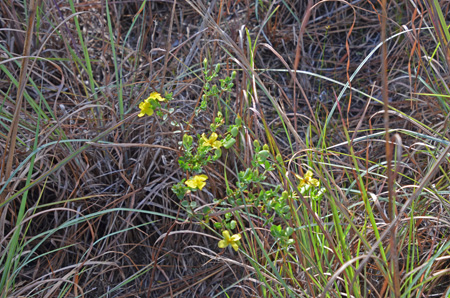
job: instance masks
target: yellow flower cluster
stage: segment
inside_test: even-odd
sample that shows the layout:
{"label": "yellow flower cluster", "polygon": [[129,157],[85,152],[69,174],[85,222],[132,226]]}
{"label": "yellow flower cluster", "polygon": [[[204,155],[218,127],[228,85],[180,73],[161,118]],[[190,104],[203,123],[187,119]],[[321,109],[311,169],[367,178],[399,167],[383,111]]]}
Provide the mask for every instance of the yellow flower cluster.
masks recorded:
{"label": "yellow flower cluster", "polygon": [[235,251],[238,251],[238,245],[240,238],[241,240],[241,235],[237,234],[235,234],[230,237],[230,235],[229,231],[225,230],[225,231],[221,232],[225,239],[220,241],[219,240],[218,247],[221,248],[225,248],[229,245],[231,245]]}
{"label": "yellow flower cluster", "polygon": [[296,174],[294,174],[296,178],[298,178],[300,181],[299,185],[297,186],[301,187],[305,185],[311,185],[317,187],[321,186],[320,185],[320,183],[318,179],[313,178],[313,172],[310,170],[308,170],[304,176],[305,177],[302,177]]}
{"label": "yellow flower cluster", "polygon": [[141,111],[138,115],[138,117],[142,117],[145,115],[151,116],[154,113],[153,106],[151,103],[152,100],[156,100],[161,102],[166,100],[157,92],[152,92],[149,97],[139,104],[139,109],[140,107]]}
{"label": "yellow flower cluster", "polygon": [[219,149],[222,145],[222,143],[221,141],[217,141],[218,136],[217,133],[213,132],[210,137],[209,139],[204,135],[206,134],[202,134],[203,145],[205,146],[209,146],[215,149]]}
{"label": "yellow flower cluster", "polygon": [[194,189],[196,188],[200,190],[206,185],[206,183],[205,181],[209,178],[205,175],[203,174],[201,175],[197,175],[192,177],[186,181],[185,180],[185,184],[189,187]]}

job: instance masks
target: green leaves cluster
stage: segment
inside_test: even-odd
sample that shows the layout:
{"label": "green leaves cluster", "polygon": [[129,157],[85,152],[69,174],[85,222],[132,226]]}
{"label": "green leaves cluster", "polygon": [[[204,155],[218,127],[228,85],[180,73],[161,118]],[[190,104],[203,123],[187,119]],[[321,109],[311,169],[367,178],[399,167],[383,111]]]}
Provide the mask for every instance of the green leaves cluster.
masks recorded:
{"label": "green leaves cluster", "polygon": [[[303,177],[295,175],[300,183],[293,188],[286,189],[280,185],[272,185],[268,179],[269,173],[277,169],[284,168],[282,156],[273,156],[268,145],[261,145],[258,140],[253,141],[254,154],[249,167],[237,174],[237,180],[234,187],[227,183],[226,197],[214,200],[217,205],[212,208],[197,208],[197,203],[182,200],[187,192],[200,190],[207,184],[202,181],[196,182],[197,187],[193,188],[194,183],[184,179],[171,188],[180,200],[189,217],[197,220],[205,225],[210,221],[209,215],[216,209],[224,207],[234,209],[234,212],[226,212],[220,217],[215,217],[214,229],[232,231],[236,229],[238,224],[236,216],[241,212],[258,212],[265,220],[264,225],[269,225],[271,234],[280,245],[286,248],[294,243],[293,237],[294,229],[289,223],[293,217],[292,213],[301,203],[298,198],[299,193],[304,196],[313,204],[323,196],[324,189],[319,187],[319,181],[313,177],[312,171],[307,171]],[[197,135],[196,137],[185,134],[179,145],[183,152],[178,161],[181,169],[194,175],[202,173],[205,166],[218,160],[222,155],[222,150],[231,148],[235,143],[242,126],[242,118],[236,117],[234,124],[228,126],[226,133],[220,134],[219,129],[225,122],[222,114],[218,112],[208,134]],[[216,65],[212,71],[208,71],[208,63],[206,58],[203,63],[203,72],[205,79],[204,92],[201,103],[196,112],[206,109],[209,99],[214,96],[219,100],[223,92],[231,91],[236,73],[219,80],[220,87],[211,82],[217,78],[220,70],[220,64]]]}
{"label": "green leaves cluster", "polygon": [[[194,173],[201,173],[204,166],[213,161],[216,161],[221,155],[223,151],[219,148],[214,148],[210,146],[205,146],[203,142],[199,146],[195,146],[192,136],[185,134],[181,143],[183,151],[183,155],[178,160],[181,169]],[[201,139],[201,137],[198,138]]]}
{"label": "green leaves cluster", "polygon": [[225,77],[224,79],[219,79],[220,84],[220,88],[216,85],[211,82],[218,76],[221,67],[220,64],[216,64],[213,70],[211,72],[208,68],[208,60],[205,58],[203,62],[203,72],[205,80],[204,87],[204,93],[202,96],[202,100],[199,106],[196,110],[196,116],[201,111],[207,109],[208,102],[211,97],[215,97],[220,100],[220,95],[225,92],[230,92],[234,85],[233,81],[236,76],[236,71],[233,71],[230,76]]}
{"label": "green leaves cluster", "polygon": [[201,173],[204,166],[220,158],[222,154],[222,150],[221,147],[228,149],[232,147],[236,141],[235,138],[240,127],[240,119],[236,120],[236,124],[230,126],[228,131],[222,139],[217,133],[213,132],[209,138],[204,135],[200,136],[197,136],[199,145],[195,146],[193,137],[185,134],[181,143],[183,154],[178,160],[181,169],[194,173]]}
{"label": "green leaves cluster", "polygon": [[277,215],[281,218],[285,220],[290,220],[292,217],[289,205],[289,203],[288,199],[292,199],[292,197],[290,193],[286,191],[283,191],[281,195],[282,196],[275,196],[271,198],[263,195],[262,201],[263,205],[264,203],[265,211],[264,215],[268,216],[269,214],[274,212]]}
{"label": "green leaves cluster", "polygon": [[[239,131],[242,122],[240,118],[237,118],[234,125],[230,125],[226,134],[222,137],[214,131],[224,123],[222,114],[218,111],[218,115],[215,119],[215,122],[211,125],[214,130],[208,138],[205,134],[201,135],[197,135],[197,143],[194,143],[194,138],[187,134],[184,135],[180,145],[183,153],[178,160],[180,168],[193,174],[198,174],[202,172],[204,166],[217,160],[222,156],[222,148],[229,149],[235,144],[236,140],[235,138]],[[192,191],[192,189],[185,185],[186,179],[184,179],[172,187],[172,189],[179,199],[182,199],[187,192]]]}
{"label": "green leaves cluster", "polygon": [[225,214],[225,219],[220,222],[216,222],[214,223],[214,227],[219,230],[227,229],[228,230],[234,230],[237,226],[237,221],[232,218],[234,218],[232,213],[229,212]]}
{"label": "green leaves cluster", "polygon": [[282,246],[286,246],[290,245],[294,243],[294,240],[289,237],[293,235],[294,230],[292,227],[288,227],[284,230],[281,225],[272,225],[270,229],[271,233],[272,236],[280,241]]}

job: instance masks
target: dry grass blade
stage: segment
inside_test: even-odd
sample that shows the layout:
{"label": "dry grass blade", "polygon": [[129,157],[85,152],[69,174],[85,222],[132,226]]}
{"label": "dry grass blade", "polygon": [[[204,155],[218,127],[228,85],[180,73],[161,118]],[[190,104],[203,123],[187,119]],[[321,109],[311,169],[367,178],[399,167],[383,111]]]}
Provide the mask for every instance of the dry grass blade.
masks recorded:
{"label": "dry grass blade", "polygon": [[[387,10],[386,8],[387,4],[386,0],[382,0],[381,32],[382,50],[381,58],[382,60],[382,95],[384,106],[384,115],[383,120],[384,120],[386,155],[387,168],[388,186],[388,198],[389,202],[388,207],[388,212],[390,223],[396,218],[396,197],[394,191],[394,174],[392,170],[393,153],[392,144],[390,139],[389,106],[388,90],[387,55],[386,35],[387,25]],[[399,298],[400,296],[400,283],[397,246],[397,230],[395,225],[391,228],[390,241],[390,259],[391,263],[390,265],[392,269],[391,277],[393,281],[393,289],[394,297]]]}
{"label": "dry grass blade", "polygon": [[[381,235],[379,240],[374,243],[371,250],[367,254],[355,272],[358,273],[354,276],[358,276],[361,272],[366,264],[370,259],[374,253],[377,249],[379,244],[389,235],[393,232],[390,231],[395,228],[399,223],[403,214],[405,214],[411,203],[415,201],[422,193],[424,188],[430,181],[434,176],[439,169],[442,164],[448,157],[447,155],[450,153],[450,144],[440,153],[439,157],[421,181],[417,188],[414,192],[408,199],[398,213],[394,220],[391,221],[385,230]],[[326,287],[329,288],[330,284]]]}
{"label": "dry grass blade", "polygon": [[[5,154],[2,158],[0,170],[3,170],[2,177],[0,175],[0,181],[5,182],[9,177],[11,173],[16,147],[16,140],[18,131],[18,127],[22,105],[25,86],[29,72],[28,68],[30,52],[34,33],[34,27],[37,9],[41,4],[43,0],[32,0],[30,3],[30,14],[28,18],[28,22],[23,53],[24,57],[22,61],[19,80],[19,86],[17,89],[17,94],[15,104],[15,109],[13,118],[8,135],[6,139],[5,150]],[[9,192],[7,191],[0,193],[0,205],[4,202]],[[0,236],[3,236],[3,224],[0,230]],[[3,209],[2,207],[0,210],[0,217],[2,217]],[[7,156],[6,165],[4,168],[4,163]]]}

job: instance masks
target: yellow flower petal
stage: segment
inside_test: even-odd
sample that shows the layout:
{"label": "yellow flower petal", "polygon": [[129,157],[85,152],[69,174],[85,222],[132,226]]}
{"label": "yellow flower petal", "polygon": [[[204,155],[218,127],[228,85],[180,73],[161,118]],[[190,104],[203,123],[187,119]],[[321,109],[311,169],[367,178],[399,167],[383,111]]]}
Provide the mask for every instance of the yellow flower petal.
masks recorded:
{"label": "yellow flower petal", "polygon": [[231,242],[231,245],[235,251],[238,251],[239,247],[238,248],[238,244],[233,242],[232,244]]}
{"label": "yellow flower petal", "polygon": [[320,183],[318,179],[313,179],[315,178],[311,179],[311,181],[310,181],[313,186],[318,187],[320,186]]}
{"label": "yellow flower petal", "polygon": [[305,175],[304,178],[306,180],[310,180],[312,178],[313,174],[311,170],[308,170]]}
{"label": "yellow flower petal", "polygon": [[225,240],[221,240],[220,242],[219,240],[218,247],[221,248],[225,248],[229,245],[228,244]]}
{"label": "yellow flower petal", "polygon": [[211,142],[212,142],[216,141],[218,137],[217,133],[213,132],[211,135],[210,139],[208,140]]}
{"label": "yellow flower petal", "polygon": [[294,174],[296,178],[300,180],[299,183],[298,187],[301,187],[307,184],[307,185],[311,185],[317,187],[321,186],[320,185],[320,183],[318,179],[313,178],[313,172],[310,170],[309,170],[305,173],[304,177],[302,177],[296,174]]}
{"label": "yellow flower petal", "polygon": [[206,186],[206,182],[198,182],[197,188],[200,190],[202,190],[203,187]]}
{"label": "yellow flower petal", "polygon": [[230,235],[228,231],[226,230],[222,232],[222,234],[227,242],[230,240]]}
{"label": "yellow flower petal", "polygon": [[165,101],[165,97],[164,99],[158,92],[152,92],[148,98],[147,97],[146,101],[155,100],[161,101]]}
{"label": "yellow flower petal", "polygon": [[300,183],[299,181],[299,187],[301,187],[306,184],[305,179],[300,176],[296,174],[294,174],[297,179],[299,179]]}
{"label": "yellow flower petal", "polygon": [[141,111],[138,115],[138,117],[141,117],[145,115],[151,116],[153,113],[154,112],[151,104],[147,102],[144,101],[139,104],[139,109],[140,107]]}
{"label": "yellow flower petal", "polygon": [[235,234],[230,238],[230,242],[231,241],[235,242],[240,240],[241,239],[241,235],[239,234]]}
{"label": "yellow flower petal", "polygon": [[196,188],[197,186],[196,181],[192,180],[189,180],[185,181],[185,184],[191,188]]}

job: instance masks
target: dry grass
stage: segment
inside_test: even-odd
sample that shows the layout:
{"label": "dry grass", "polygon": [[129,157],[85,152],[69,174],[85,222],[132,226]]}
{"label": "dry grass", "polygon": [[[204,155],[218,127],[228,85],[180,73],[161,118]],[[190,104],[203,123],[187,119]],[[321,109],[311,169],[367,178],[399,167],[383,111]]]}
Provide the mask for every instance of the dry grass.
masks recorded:
{"label": "dry grass", "polygon": [[[342,297],[355,290],[346,283],[354,279],[339,269],[349,265],[355,273],[362,260],[358,297],[388,297],[397,290],[389,277],[391,265],[397,264],[402,285],[423,286],[413,289],[401,288],[402,295],[444,297],[450,288],[448,280],[449,164],[443,148],[448,146],[448,66],[444,52],[437,50],[437,33],[426,28],[436,23],[430,16],[431,5],[414,7],[415,1],[388,1],[387,43],[390,119],[394,148],[394,175],[397,219],[395,238],[398,254],[383,268],[381,252],[376,250],[373,259],[365,259],[381,235],[393,226],[388,210],[388,189],[383,121],[381,51],[372,51],[381,44],[381,9],[378,1],[356,0],[348,2],[314,1],[216,1],[149,1],[8,1],[0,3],[0,243],[0,297],[235,297],[282,296],[317,297],[325,291],[326,297]],[[227,187],[237,182],[238,172],[251,166],[254,139],[270,144],[273,155],[280,153],[290,174],[309,164],[328,192],[316,210],[299,212],[299,221],[324,226],[314,230],[328,246],[323,252],[315,251],[316,243],[307,248],[297,229],[297,244],[290,253],[277,250],[261,211],[233,213],[244,236],[241,253],[217,248],[220,232],[214,233],[188,214],[170,188],[187,176],[178,166],[182,136],[207,134],[219,110],[224,113],[227,104],[229,124],[239,115],[245,123],[236,147],[203,171],[209,176],[208,189],[189,195],[200,206],[217,206],[213,200],[227,197]],[[222,102],[212,99],[205,112],[195,115],[204,90],[202,62],[206,57],[211,65],[222,64],[221,76],[238,71],[232,96]],[[166,119],[155,117],[137,118],[138,105],[151,91],[173,92],[172,111]],[[289,179],[275,172],[269,175],[267,184],[289,186]],[[387,254],[392,251],[389,236],[379,241]],[[344,228],[346,249],[332,223]],[[411,201],[421,182],[425,191]],[[219,208],[211,222],[224,220]],[[375,228],[367,216],[368,204],[376,224]],[[445,16],[450,4],[441,1],[441,9]],[[290,289],[279,290],[282,279]],[[332,204],[340,219],[333,218]],[[334,256],[339,251],[349,259]],[[38,8],[34,18],[32,10],[35,4]]]}

